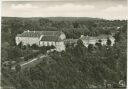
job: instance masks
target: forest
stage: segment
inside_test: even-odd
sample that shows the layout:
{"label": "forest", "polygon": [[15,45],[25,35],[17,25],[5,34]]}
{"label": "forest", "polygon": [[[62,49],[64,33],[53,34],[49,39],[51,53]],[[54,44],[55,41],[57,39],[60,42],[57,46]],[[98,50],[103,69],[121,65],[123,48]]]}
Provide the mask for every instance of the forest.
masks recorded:
{"label": "forest", "polygon": [[[127,45],[127,20],[110,20],[91,18],[82,17],[77,18],[73,17],[65,17],[33,18],[27,18],[7,17],[2,17],[1,38],[1,57],[2,83],[1,81],[2,86],[7,86],[14,87],[14,89],[51,89],[49,88],[58,89],[67,89],[72,88],[70,89],[87,88],[107,88],[109,83],[111,88],[120,88],[119,81],[122,80],[126,83],[127,73],[127,49],[126,51]],[[15,42],[15,36],[27,30],[33,31],[56,30],[61,30],[66,34],[66,38],[71,38],[78,39],[82,35],[97,36],[101,34],[110,34],[110,35],[114,34],[115,44],[111,47],[111,41],[107,40],[107,45],[101,45],[101,41],[94,46],[90,44],[87,48],[84,46],[82,41],[80,40],[77,41],[77,45],[75,46],[72,44],[66,46],[66,50],[61,52],[54,51],[49,53],[47,57],[38,64],[30,68],[27,68],[23,70],[19,67],[15,70],[11,70],[12,62],[14,61],[17,63],[21,61],[27,61],[20,58],[31,58],[35,57],[39,54],[46,54],[47,50],[54,48],[55,47],[43,47],[39,48],[35,45],[30,47],[29,45],[24,47],[22,44],[16,45]],[[9,64],[5,65],[8,60]]]}

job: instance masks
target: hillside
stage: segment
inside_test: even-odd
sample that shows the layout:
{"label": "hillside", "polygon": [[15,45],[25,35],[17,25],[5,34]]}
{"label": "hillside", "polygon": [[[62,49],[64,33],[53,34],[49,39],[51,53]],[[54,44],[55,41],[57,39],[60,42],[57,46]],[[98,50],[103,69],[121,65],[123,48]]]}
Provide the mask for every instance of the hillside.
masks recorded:
{"label": "hillside", "polygon": [[4,18],[11,19],[12,18],[23,19],[27,19],[31,20],[29,19],[34,20],[38,20],[44,18],[44,19],[48,19],[52,21],[84,21],[97,20],[106,20],[104,19],[97,18],[85,17],[31,17],[27,18],[19,17],[1,17]]}
{"label": "hillside", "polygon": [[98,18],[85,17],[45,17],[48,19],[54,21],[83,21],[96,20],[102,20]]}

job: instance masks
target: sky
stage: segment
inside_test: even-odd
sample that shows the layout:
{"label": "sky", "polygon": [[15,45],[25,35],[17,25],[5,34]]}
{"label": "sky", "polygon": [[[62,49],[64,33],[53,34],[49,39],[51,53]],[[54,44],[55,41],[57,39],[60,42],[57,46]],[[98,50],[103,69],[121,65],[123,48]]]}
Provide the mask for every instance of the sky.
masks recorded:
{"label": "sky", "polygon": [[2,2],[2,16],[13,17],[90,17],[95,18],[112,19],[127,19],[127,11],[128,13],[127,6],[127,1],[125,0],[72,0],[74,1],[68,0],[64,0],[55,1],[57,0],[43,1],[38,1],[34,0],[28,1],[27,0],[21,1],[6,1],[6,0]]}

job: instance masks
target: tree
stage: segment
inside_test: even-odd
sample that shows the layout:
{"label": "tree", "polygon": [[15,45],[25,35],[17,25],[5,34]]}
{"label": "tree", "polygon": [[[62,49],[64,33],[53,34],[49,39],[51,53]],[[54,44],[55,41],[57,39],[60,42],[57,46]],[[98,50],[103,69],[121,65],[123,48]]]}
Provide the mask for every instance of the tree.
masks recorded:
{"label": "tree", "polygon": [[107,39],[107,43],[106,41],[107,46],[111,46],[111,41],[108,37]]}
{"label": "tree", "polygon": [[39,48],[37,44],[33,44],[31,47],[32,49],[37,50]]}
{"label": "tree", "polygon": [[7,55],[8,58],[16,61],[17,58],[21,56],[21,49],[20,49],[17,47],[10,47],[8,50],[8,57]]}
{"label": "tree", "polygon": [[27,44],[26,47],[27,51],[28,50],[31,48],[30,44]]}
{"label": "tree", "polygon": [[53,45],[51,45],[51,49],[55,49],[55,46]]}
{"label": "tree", "polygon": [[102,40],[100,38],[97,43],[94,45],[98,46],[98,47],[101,51],[102,46],[101,42],[102,44]]}
{"label": "tree", "polygon": [[82,40],[80,38],[78,41],[77,39],[77,44],[74,49],[75,51],[76,56],[81,57],[85,56],[84,55],[84,47],[85,47]]}
{"label": "tree", "polygon": [[102,44],[100,42],[96,42],[95,45],[97,48],[101,49],[102,48]]}
{"label": "tree", "polygon": [[78,39],[77,44],[78,45],[81,47],[84,47],[83,41],[80,39]]}
{"label": "tree", "polygon": [[103,41],[100,39],[97,41],[100,43]]}
{"label": "tree", "polygon": [[120,41],[121,39],[120,32],[119,31],[114,35],[115,41],[115,43]]}
{"label": "tree", "polygon": [[21,41],[18,45],[18,46],[21,50],[23,46],[23,43]]}
{"label": "tree", "polygon": [[77,21],[73,23],[74,28],[78,28],[79,27],[79,23]]}
{"label": "tree", "polygon": [[18,63],[15,67],[15,69],[18,73],[21,69],[21,67]]}
{"label": "tree", "polygon": [[89,44],[88,47],[88,51],[91,52],[93,51],[93,44]]}
{"label": "tree", "polygon": [[41,46],[40,49],[40,50],[44,55],[47,51],[46,46]]}
{"label": "tree", "polygon": [[127,30],[127,25],[125,24],[122,28],[122,32],[124,32],[124,34]]}

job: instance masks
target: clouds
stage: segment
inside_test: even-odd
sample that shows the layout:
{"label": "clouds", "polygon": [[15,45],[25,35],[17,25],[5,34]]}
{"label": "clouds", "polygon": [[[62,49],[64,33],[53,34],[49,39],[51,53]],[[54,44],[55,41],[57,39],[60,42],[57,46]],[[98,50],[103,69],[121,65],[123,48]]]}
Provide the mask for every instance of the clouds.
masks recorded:
{"label": "clouds", "polygon": [[127,11],[127,7],[126,7],[122,5],[118,5],[118,6],[113,7],[115,6],[109,7],[103,11],[108,12],[123,12]]}
{"label": "clouds", "polygon": [[[10,5],[7,4],[2,7],[5,7],[1,10],[3,11],[2,14],[4,16],[21,17],[49,17],[56,16],[71,17],[69,16],[74,17],[91,17],[98,18],[115,19],[126,19],[126,17],[127,7],[121,4],[114,5],[108,6],[110,7],[105,7],[105,5],[100,5],[96,4],[86,3],[85,2],[80,4],[79,3],[75,4],[77,3],[70,3],[72,2],[66,3],[62,3],[62,2],[58,4],[54,3],[53,5],[51,2],[38,2],[38,4],[29,2],[30,3],[26,2],[28,3],[23,2],[25,3],[10,3]],[[5,6],[8,5],[8,7]],[[105,2],[104,4],[106,4]]]}
{"label": "clouds", "polygon": [[39,7],[35,6],[31,5],[33,4],[12,4],[11,7],[13,9],[21,10],[30,9],[30,10],[33,9],[37,9]]}
{"label": "clouds", "polygon": [[127,17],[127,7],[122,5],[119,5],[115,6],[109,7],[105,9],[101,12],[104,16],[105,18],[109,18],[107,17],[114,19],[126,19]]}
{"label": "clouds", "polygon": [[[55,11],[59,11],[58,12],[65,10],[66,11],[79,11],[90,10],[96,8],[92,5],[76,5],[69,3],[68,4],[60,5],[51,6],[47,7],[40,7],[41,10],[42,9],[45,11],[53,11],[51,12]],[[28,4],[19,4],[15,5],[17,4],[12,4],[11,7],[13,9],[21,10],[24,9],[22,10],[28,9],[32,10],[33,9],[38,9],[39,7],[31,4],[26,3]]]}
{"label": "clouds", "polygon": [[45,16],[69,16],[67,17],[72,16],[84,16],[85,11],[88,12],[86,11],[90,11],[94,9],[95,7],[91,5],[76,5],[69,3],[71,4],[57,5],[53,7],[47,7],[40,10],[45,13],[42,15]]}
{"label": "clouds", "polygon": [[81,11],[94,9],[95,7],[91,5],[76,5],[69,3],[71,4],[66,4],[59,6],[61,5],[57,5],[53,7],[48,7],[47,10],[54,11],[59,11],[63,10],[68,11]]}

